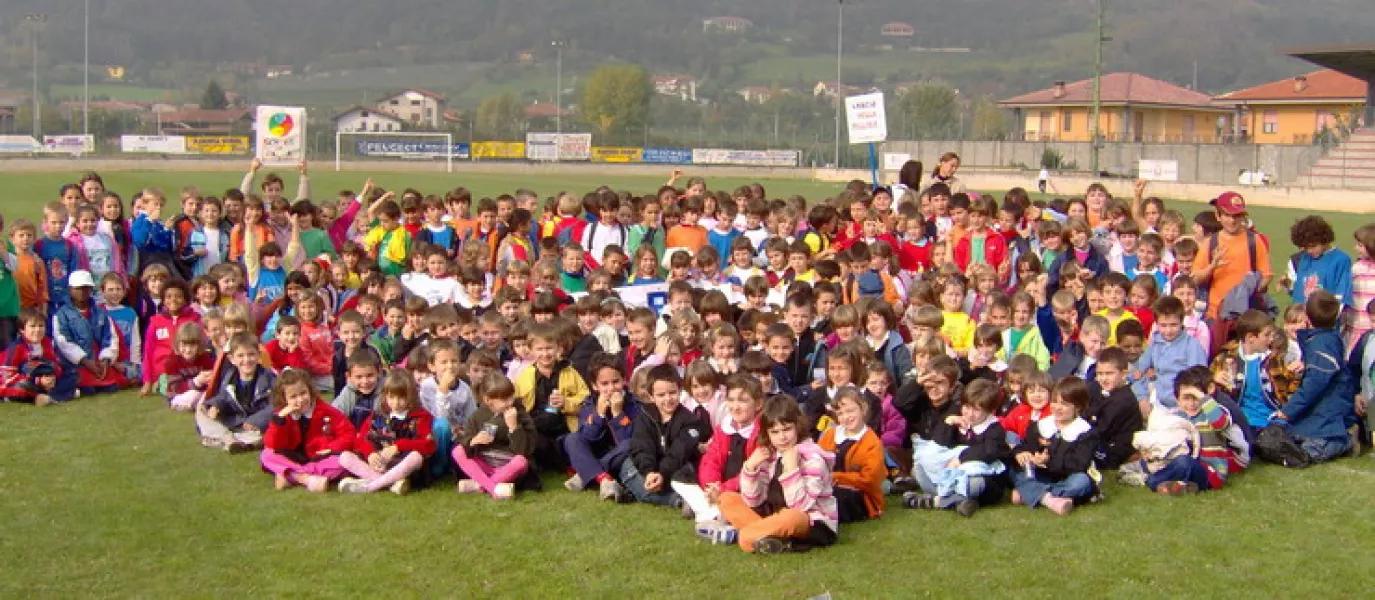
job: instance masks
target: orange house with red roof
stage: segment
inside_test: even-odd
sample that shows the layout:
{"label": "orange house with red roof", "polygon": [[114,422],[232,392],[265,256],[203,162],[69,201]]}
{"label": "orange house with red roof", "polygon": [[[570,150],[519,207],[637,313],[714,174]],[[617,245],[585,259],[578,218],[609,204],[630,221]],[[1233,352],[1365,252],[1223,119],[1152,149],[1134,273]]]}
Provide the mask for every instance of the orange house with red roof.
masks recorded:
{"label": "orange house with red roof", "polygon": [[1214,100],[1215,105],[1232,110],[1236,116],[1240,131],[1248,139],[1259,144],[1310,144],[1315,134],[1325,130],[1360,122],[1361,111],[1366,102],[1367,86],[1365,81],[1334,70],[1322,69],[1287,79],[1279,80],[1217,96]]}
{"label": "orange house with red roof", "polygon": [[[1230,109],[1216,105],[1208,95],[1137,73],[1119,72],[1102,75],[1101,81],[1099,125],[1099,137],[1105,141],[1176,143],[1212,143],[1231,130]],[[1001,101],[1001,106],[1012,110],[1026,141],[1088,142],[1092,140],[1093,79],[1070,82],[1057,82],[1051,87]]]}

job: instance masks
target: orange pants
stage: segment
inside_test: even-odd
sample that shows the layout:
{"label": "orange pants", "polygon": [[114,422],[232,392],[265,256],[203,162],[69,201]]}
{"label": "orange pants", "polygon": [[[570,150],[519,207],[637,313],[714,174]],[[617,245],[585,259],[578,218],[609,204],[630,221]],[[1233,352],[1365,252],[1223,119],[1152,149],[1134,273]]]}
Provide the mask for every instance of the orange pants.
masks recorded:
{"label": "orange pants", "polygon": [[768,517],[762,517],[747,505],[741,494],[733,492],[726,492],[721,495],[718,501],[718,505],[723,516],[731,525],[738,529],[738,542],[741,548],[747,552],[754,552],[754,544],[760,539],[766,537],[791,538],[805,538],[811,530],[810,521],[806,513],[795,509],[784,509]]}

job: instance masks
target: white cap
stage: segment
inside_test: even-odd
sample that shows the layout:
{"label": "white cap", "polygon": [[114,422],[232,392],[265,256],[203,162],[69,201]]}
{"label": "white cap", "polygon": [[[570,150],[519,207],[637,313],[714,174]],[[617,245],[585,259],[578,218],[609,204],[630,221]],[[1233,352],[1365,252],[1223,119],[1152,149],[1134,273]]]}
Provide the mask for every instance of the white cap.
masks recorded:
{"label": "white cap", "polygon": [[72,272],[69,277],[69,287],[94,287],[94,282],[91,272],[84,270],[78,270]]}

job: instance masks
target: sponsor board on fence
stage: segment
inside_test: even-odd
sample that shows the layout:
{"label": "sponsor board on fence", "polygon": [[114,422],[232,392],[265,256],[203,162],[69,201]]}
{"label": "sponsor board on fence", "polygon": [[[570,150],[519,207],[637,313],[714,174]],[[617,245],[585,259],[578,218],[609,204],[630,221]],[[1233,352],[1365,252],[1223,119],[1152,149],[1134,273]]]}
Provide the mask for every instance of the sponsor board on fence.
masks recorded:
{"label": "sponsor board on fence", "polygon": [[1178,160],[1141,159],[1138,164],[1139,178],[1143,180],[1151,181],[1174,182],[1179,180]]}
{"label": "sponsor board on fence", "polygon": [[853,96],[845,98],[848,136],[851,144],[874,143],[885,141],[888,133],[887,128],[884,96],[881,92]]}
{"label": "sponsor board on fence", "polygon": [[591,150],[591,159],[593,162],[614,163],[638,163],[643,161],[644,149],[631,147],[593,147]]}
{"label": "sponsor board on fence", "polygon": [[[359,139],[354,146],[358,155],[373,157],[413,157],[427,158],[444,157],[446,152],[445,143],[440,141],[394,140]],[[455,159],[469,159],[471,154],[471,147],[469,143],[463,142],[453,142],[449,149]]]}
{"label": "sponsor board on fence", "polygon": [[690,164],[693,160],[693,150],[684,148],[645,148],[643,152],[642,159],[644,163],[668,164]]}
{"label": "sponsor board on fence", "polygon": [[[651,309],[658,315],[667,304],[668,290],[669,284],[665,283],[618,287],[612,290],[626,306]],[[586,292],[576,292],[568,294],[575,299],[587,295]]]}
{"label": "sponsor board on fence", "polygon": [[16,135],[0,135],[0,153],[29,153],[36,152],[40,146],[36,140],[30,136]]}
{"label": "sponsor board on fence", "polygon": [[42,151],[50,153],[61,153],[80,154],[94,152],[94,135],[58,135],[56,136],[44,136]]}
{"label": "sponsor board on fence", "polygon": [[306,111],[303,107],[263,106],[257,107],[254,124],[256,136],[255,156],[267,164],[293,164],[305,158]]}
{"label": "sponsor board on fence", "polygon": [[591,134],[581,133],[527,133],[525,147],[527,160],[550,161],[556,160],[573,161],[586,161],[591,159]]}
{"label": "sponsor board on fence", "polygon": [[189,153],[202,154],[243,154],[249,152],[249,139],[245,136],[187,136],[185,140],[186,148]]}
{"label": "sponsor board on fence", "polygon": [[526,145],[522,142],[504,142],[491,141],[487,142],[476,142],[472,144],[471,155],[473,159],[521,159],[526,157]]}
{"label": "sponsor board on fence", "polygon": [[121,152],[128,153],[184,154],[187,150],[186,140],[185,136],[161,136],[123,135],[120,139]]}
{"label": "sponsor board on fence", "polygon": [[723,149],[692,149],[692,163],[703,165],[735,165],[758,166],[789,167],[797,166],[800,158],[799,150],[745,150]]}

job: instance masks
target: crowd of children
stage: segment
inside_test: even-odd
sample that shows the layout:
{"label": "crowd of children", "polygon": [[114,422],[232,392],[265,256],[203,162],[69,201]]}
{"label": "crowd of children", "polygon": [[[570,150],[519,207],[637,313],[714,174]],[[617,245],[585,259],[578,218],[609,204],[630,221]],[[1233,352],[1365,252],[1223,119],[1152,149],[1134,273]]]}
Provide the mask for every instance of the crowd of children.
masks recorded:
{"label": "crowd of children", "polygon": [[[700,177],[641,196],[604,188],[542,199],[530,189],[479,200],[462,187],[439,195],[365,185],[313,203],[304,162],[296,201],[283,198],[283,178],[268,174],[255,192],[256,161],[241,186],[217,197],[184,188],[175,211],[159,189],[142,189],[127,202],[92,173],[63,188],[40,222],[11,221],[0,249],[0,396],[40,405],[133,387],[192,414],[202,445],[231,452],[255,451],[277,488],[402,493],[456,474],[458,491],[503,499],[542,488],[541,473],[563,473],[568,491],[596,490],[601,499],[676,507],[705,539],[763,553],[830,546],[843,523],[881,518],[891,494],[907,509],[953,510],[964,517],[1004,501],[1068,515],[1075,506],[1101,501],[1103,471],[1166,496],[1216,489],[1256,457],[1295,468],[1361,452],[1375,372],[1375,223],[1355,231],[1355,260],[1337,247],[1331,226],[1317,215],[1298,220],[1289,232],[1298,252],[1272,287],[1268,237],[1255,230],[1241,195],[1226,193],[1190,220],[1138,186],[1134,199],[1117,199],[1095,184],[1081,198],[1035,202],[1020,188],[997,199],[953,188],[945,159],[923,188],[919,163],[902,170],[916,176],[895,191],[854,181],[832,198],[773,200],[759,183],[717,194]],[[1292,301],[1281,318],[1268,292],[1273,287]]]}

